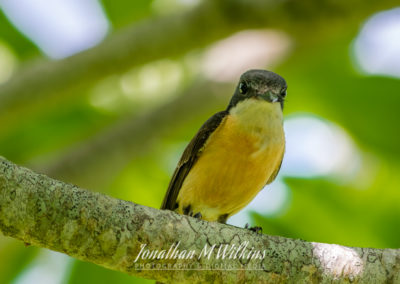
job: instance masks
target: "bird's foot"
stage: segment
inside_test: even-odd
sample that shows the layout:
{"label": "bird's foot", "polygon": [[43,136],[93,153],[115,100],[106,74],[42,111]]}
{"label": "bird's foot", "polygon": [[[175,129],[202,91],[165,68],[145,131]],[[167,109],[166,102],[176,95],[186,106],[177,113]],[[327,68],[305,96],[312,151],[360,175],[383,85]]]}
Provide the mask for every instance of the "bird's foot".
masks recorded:
{"label": "bird's foot", "polygon": [[193,210],[192,209],[191,205],[187,205],[189,206],[184,207],[183,212],[184,215],[189,215],[187,216],[193,217],[197,219],[202,219],[202,214],[199,212],[198,212],[194,214]]}
{"label": "bird's foot", "polygon": [[249,225],[247,222],[244,228],[254,232],[258,234],[262,234],[262,227],[259,226],[249,227]]}
{"label": "bird's foot", "polygon": [[199,212],[193,215],[193,217],[197,219],[202,219],[202,214]]}

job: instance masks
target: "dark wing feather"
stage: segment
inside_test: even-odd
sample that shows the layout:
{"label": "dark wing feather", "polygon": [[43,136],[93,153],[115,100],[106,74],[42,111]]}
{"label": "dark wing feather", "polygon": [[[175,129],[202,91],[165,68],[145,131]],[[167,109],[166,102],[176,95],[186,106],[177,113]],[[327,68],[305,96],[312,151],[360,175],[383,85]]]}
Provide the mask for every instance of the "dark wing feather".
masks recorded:
{"label": "dark wing feather", "polygon": [[221,123],[223,119],[228,113],[227,111],[222,111],[215,114],[204,123],[198,132],[188,145],[185,150],[179,162],[171,180],[167,191],[162,204],[161,209],[165,209],[174,210],[177,198],[181,187],[186,177],[201,153],[203,147],[209,137],[214,131]]}

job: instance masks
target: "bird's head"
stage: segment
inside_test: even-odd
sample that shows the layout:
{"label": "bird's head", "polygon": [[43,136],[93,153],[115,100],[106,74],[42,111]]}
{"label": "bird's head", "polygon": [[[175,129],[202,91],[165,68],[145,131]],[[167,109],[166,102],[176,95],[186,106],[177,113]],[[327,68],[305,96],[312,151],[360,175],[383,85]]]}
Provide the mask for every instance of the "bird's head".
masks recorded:
{"label": "bird's head", "polygon": [[285,80],[280,76],[274,72],[263,70],[249,70],[241,75],[240,79],[233,96],[228,107],[228,109],[232,108],[238,103],[244,100],[251,99],[258,99],[267,101],[271,103],[280,103],[283,110],[284,100],[286,96],[287,85]]}

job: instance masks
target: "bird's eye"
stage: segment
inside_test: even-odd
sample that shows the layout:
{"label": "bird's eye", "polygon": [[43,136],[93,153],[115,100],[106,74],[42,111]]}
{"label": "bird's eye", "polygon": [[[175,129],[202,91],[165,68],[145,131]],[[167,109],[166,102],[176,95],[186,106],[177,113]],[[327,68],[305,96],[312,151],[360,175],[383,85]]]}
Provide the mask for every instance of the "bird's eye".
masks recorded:
{"label": "bird's eye", "polygon": [[282,91],[280,95],[282,98],[285,98],[287,94],[287,90],[286,89]]}
{"label": "bird's eye", "polygon": [[242,83],[239,84],[239,90],[241,94],[245,94],[248,90],[248,88],[247,84],[242,82]]}

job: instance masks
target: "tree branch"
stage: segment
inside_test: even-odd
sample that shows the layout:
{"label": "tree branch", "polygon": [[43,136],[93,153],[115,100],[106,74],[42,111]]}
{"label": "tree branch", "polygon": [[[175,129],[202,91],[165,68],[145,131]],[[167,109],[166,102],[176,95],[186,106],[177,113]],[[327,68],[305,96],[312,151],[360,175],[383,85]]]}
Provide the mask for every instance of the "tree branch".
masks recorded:
{"label": "tree branch", "polygon": [[[247,230],[227,225],[199,220],[167,211],[163,211],[112,198],[98,193],[94,193],[35,173],[25,168],[17,166],[0,157],[0,231],[5,235],[19,239],[27,243],[65,253],[78,259],[95,263],[105,267],[141,277],[176,283],[201,283],[205,282],[220,283],[264,283],[299,282],[346,283],[350,282],[365,283],[398,283],[400,279],[400,250],[386,249],[355,248],[297,240],[274,236],[260,235]],[[236,258],[218,259],[218,250],[227,248],[236,248]],[[164,249],[164,258],[152,259],[145,253],[146,249],[150,251],[158,250],[158,257]],[[201,254],[205,247],[210,251],[213,245],[216,245],[209,258]],[[192,250],[194,254],[192,259],[174,259],[173,256],[190,257]],[[168,255],[168,249],[175,244],[176,250]],[[254,258],[247,259],[248,254]]]}

